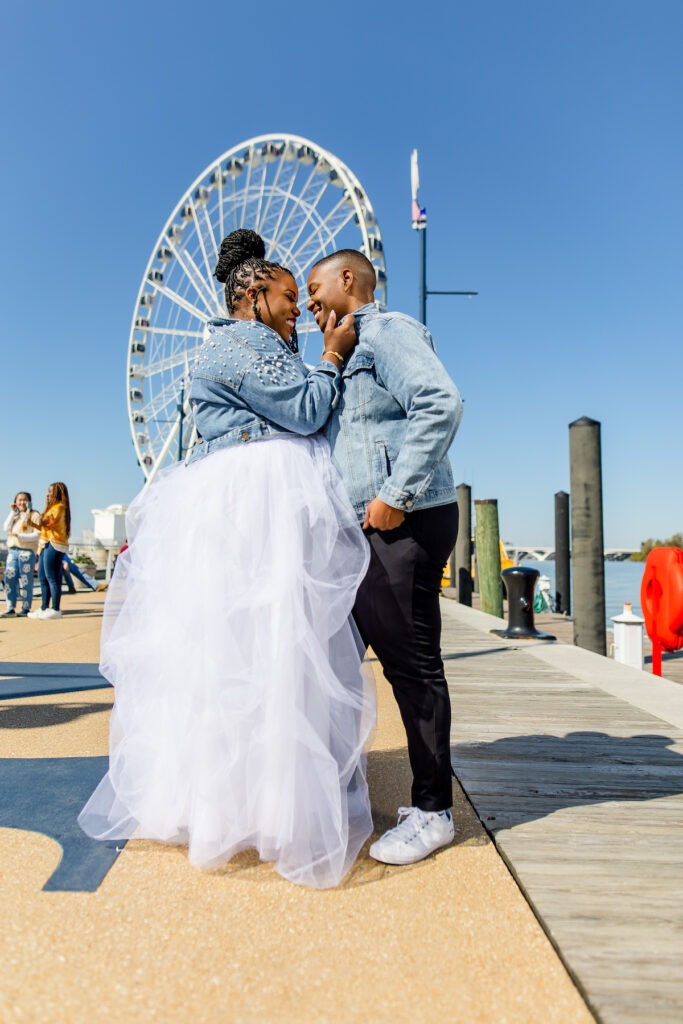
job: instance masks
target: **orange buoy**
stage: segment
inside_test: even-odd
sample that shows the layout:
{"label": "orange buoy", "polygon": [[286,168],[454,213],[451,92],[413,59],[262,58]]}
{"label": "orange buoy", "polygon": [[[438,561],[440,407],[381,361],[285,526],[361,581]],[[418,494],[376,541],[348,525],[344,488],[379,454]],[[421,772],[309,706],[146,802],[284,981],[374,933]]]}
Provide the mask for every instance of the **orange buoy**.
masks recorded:
{"label": "orange buoy", "polygon": [[641,603],[647,632],[653,644],[653,673],[661,675],[661,650],[674,651],[683,648],[683,550],[675,547],[660,547],[652,550],[648,555],[641,587]]}

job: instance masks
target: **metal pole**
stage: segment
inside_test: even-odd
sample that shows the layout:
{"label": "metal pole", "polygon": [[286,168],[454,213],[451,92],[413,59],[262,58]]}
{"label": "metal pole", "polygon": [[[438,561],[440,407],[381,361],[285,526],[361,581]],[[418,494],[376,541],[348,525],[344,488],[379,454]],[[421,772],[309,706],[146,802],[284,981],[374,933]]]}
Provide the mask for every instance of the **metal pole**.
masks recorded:
{"label": "metal pole", "polygon": [[420,283],[420,320],[426,327],[427,321],[426,303],[427,299],[426,272],[426,236],[427,230],[426,225],[420,229],[421,241],[421,260]]}
{"label": "metal pole", "polygon": [[583,417],[570,424],[571,559],[574,612],[574,644],[606,656],[606,630],[604,576],[604,554],[600,423],[587,417]]}
{"label": "metal pole", "polygon": [[427,288],[426,269],[426,230],[427,224],[426,209],[419,207],[419,185],[418,152],[414,149],[411,155],[411,179],[412,201],[411,213],[413,229],[420,231],[422,235],[420,246],[420,320],[426,327],[427,321],[427,296],[431,294],[448,295],[475,295],[479,293],[472,291],[433,291]]}
{"label": "metal pole", "polygon": [[475,500],[476,520],[476,546],[481,602],[481,610],[498,617],[503,618],[503,602],[501,572],[499,527],[497,503],[497,499]]}
{"label": "metal pole", "polygon": [[457,589],[457,601],[468,606],[472,606],[472,571],[471,532],[471,487],[464,483],[457,486],[457,497],[459,516],[458,533],[454,553],[454,572],[452,576],[453,584]]}
{"label": "metal pole", "polygon": [[569,510],[569,495],[563,491],[555,493],[555,609],[558,613],[569,615],[571,611],[570,584]]}
{"label": "metal pole", "polygon": [[183,455],[183,425],[185,414],[184,402],[185,388],[184,379],[181,383],[180,400],[177,408],[179,415],[179,429],[178,452],[177,461],[182,461]]}

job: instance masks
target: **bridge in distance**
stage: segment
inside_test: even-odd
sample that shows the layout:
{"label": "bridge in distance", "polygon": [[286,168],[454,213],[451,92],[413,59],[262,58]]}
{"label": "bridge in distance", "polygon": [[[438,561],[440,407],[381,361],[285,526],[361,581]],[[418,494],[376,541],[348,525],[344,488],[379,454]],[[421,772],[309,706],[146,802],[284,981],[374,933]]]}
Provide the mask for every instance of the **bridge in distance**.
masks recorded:
{"label": "bridge in distance", "polygon": [[[532,545],[524,546],[504,542],[504,546],[509,558],[516,562],[527,560],[544,561],[555,561],[555,549],[553,545],[549,547]],[[633,553],[637,553],[640,549],[607,548],[604,552],[604,558],[608,561],[623,561],[629,559]]]}

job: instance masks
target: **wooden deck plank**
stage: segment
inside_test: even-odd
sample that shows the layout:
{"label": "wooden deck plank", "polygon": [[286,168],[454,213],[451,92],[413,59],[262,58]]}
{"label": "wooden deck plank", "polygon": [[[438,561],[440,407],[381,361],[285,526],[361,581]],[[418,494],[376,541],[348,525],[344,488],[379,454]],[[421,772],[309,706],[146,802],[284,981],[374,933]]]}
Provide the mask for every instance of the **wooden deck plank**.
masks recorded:
{"label": "wooden deck plank", "polygon": [[[561,643],[574,644],[574,622],[573,618],[551,612],[547,613],[535,614],[536,628],[554,635]],[[663,677],[678,684],[683,684],[683,650],[674,653],[664,652],[662,658],[662,671]],[[644,669],[646,673],[651,674],[652,668],[652,644],[646,633],[644,639]],[[606,633],[608,653],[610,657],[613,644],[613,633],[610,628]],[[474,594],[473,599],[474,608],[479,608],[479,595]],[[507,617],[507,600],[504,604],[505,613]]]}
{"label": "wooden deck plank", "polygon": [[590,682],[536,658],[521,646],[504,645],[463,608],[444,607],[443,651],[453,706],[452,757],[456,775],[597,1016],[606,1024],[682,1024],[683,1007],[683,731]]}

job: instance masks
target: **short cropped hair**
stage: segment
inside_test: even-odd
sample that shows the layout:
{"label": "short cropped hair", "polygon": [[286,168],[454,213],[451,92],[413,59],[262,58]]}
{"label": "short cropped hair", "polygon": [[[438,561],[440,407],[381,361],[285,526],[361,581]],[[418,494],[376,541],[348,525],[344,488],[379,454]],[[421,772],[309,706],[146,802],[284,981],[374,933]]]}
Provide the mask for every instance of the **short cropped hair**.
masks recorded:
{"label": "short cropped hair", "polygon": [[312,270],[318,267],[337,262],[347,262],[353,266],[358,272],[361,279],[365,277],[369,285],[372,282],[373,291],[377,280],[375,269],[370,261],[364,254],[357,250],[353,249],[340,249],[320,259],[313,265]]}

